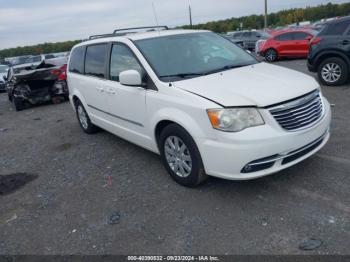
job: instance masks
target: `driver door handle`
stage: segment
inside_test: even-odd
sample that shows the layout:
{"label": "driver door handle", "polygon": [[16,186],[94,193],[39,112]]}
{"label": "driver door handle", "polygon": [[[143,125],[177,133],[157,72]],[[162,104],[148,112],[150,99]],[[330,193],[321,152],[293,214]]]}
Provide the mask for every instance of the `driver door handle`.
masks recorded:
{"label": "driver door handle", "polygon": [[349,40],[345,40],[341,43],[344,45],[348,45],[350,42]]}

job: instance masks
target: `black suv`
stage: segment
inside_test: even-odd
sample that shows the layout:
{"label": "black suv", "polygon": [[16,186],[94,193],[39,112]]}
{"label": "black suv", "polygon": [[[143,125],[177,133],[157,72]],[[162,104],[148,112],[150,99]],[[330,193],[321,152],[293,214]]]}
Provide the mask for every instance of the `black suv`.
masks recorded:
{"label": "black suv", "polygon": [[318,78],[323,84],[332,86],[345,84],[349,78],[350,68],[350,16],[341,18],[328,23],[325,26],[318,35],[313,38],[310,42],[310,49],[308,59],[308,67],[309,71],[318,73]]}

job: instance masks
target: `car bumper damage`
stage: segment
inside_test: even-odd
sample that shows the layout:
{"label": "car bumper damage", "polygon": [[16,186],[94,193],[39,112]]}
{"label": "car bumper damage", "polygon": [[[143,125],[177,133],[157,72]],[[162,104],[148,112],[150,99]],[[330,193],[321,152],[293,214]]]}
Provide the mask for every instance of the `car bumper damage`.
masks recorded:
{"label": "car bumper damage", "polygon": [[14,75],[12,79],[8,82],[7,87],[7,91],[9,95],[10,100],[14,100],[18,103],[29,103],[32,105],[43,103],[51,101],[57,103],[64,100],[68,98],[68,89],[67,84],[65,80],[60,80],[59,77],[60,67],[49,65],[40,65],[38,69],[32,70],[24,70],[19,73]]}

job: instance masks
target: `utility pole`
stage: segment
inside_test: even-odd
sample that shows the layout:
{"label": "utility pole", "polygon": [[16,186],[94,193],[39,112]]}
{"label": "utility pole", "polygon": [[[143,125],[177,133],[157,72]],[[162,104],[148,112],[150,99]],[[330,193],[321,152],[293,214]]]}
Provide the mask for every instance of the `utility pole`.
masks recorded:
{"label": "utility pole", "polygon": [[189,4],[189,14],[190,24],[191,29],[192,27],[192,18],[191,7]]}
{"label": "utility pole", "polygon": [[267,0],[265,0],[265,10],[264,25],[265,30],[266,29],[268,25],[267,16]]}

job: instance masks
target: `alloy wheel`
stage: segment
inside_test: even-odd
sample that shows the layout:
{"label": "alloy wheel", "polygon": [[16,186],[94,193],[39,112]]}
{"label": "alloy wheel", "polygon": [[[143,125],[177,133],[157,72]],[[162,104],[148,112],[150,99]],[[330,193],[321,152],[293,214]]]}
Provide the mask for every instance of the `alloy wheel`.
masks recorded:
{"label": "alloy wheel", "polygon": [[79,120],[83,128],[86,129],[88,128],[88,119],[85,111],[81,105],[79,105],[77,109],[78,111]]}
{"label": "alloy wheel", "polygon": [[266,59],[269,61],[275,61],[277,57],[277,55],[275,51],[271,49],[267,51],[266,55]]}
{"label": "alloy wheel", "polygon": [[175,136],[169,136],[166,140],[164,144],[164,150],[166,159],[169,166],[172,170],[174,173],[180,177],[187,177],[191,174],[192,168],[192,159],[189,151],[186,145],[179,137]]}
{"label": "alloy wheel", "polygon": [[321,72],[321,75],[324,80],[325,81],[331,83],[337,82],[341,77],[342,71],[341,72],[341,68],[338,64],[334,63],[328,63],[324,65]]}

